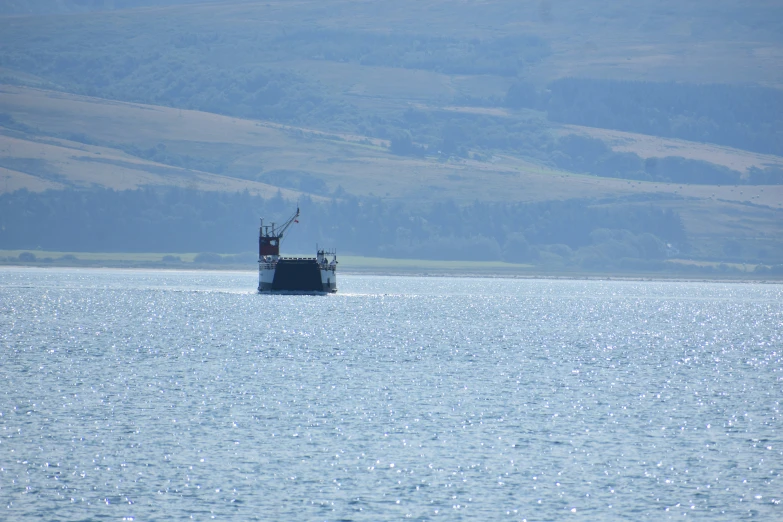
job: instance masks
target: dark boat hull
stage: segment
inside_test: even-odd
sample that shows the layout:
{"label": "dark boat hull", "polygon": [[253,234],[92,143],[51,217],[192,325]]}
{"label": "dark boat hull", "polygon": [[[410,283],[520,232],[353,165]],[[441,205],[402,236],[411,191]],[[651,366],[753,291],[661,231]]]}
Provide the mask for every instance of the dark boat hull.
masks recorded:
{"label": "dark boat hull", "polygon": [[274,268],[274,275],[271,282],[260,282],[258,291],[262,293],[323,294],[336,292],[336,278],[333,271],[329,274],[324,272],[315,258],[280,258]]}

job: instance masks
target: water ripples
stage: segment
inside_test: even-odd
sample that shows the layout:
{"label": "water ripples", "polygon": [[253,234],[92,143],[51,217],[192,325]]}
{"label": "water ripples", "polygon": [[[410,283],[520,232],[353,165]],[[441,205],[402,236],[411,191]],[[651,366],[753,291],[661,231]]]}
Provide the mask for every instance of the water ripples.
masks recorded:
{"label": "water ripples", "polygon": [[779,285],[344,276],[337,296],[254,296],[254,273],[3,269],[0,273],[0,383],[0,519],[172,518],[264,520],[488,519],[633,518],[781,518],[783,445],[780,403],[783,396],[783,296]]}

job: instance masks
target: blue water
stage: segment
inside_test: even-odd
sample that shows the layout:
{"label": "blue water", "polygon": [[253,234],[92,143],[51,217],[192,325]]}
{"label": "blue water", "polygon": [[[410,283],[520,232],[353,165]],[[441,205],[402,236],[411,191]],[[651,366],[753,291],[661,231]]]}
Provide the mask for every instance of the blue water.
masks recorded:
{"label": "blue water", "polygon": [[229,520],[474,520],[636,519],[783,520],[783,354],[783,285],[665,282],[613,282],[407,277],[341,276],[339,294],[328,296],[256,296],[255,273],[4,268],[0,278],[0,519]]}

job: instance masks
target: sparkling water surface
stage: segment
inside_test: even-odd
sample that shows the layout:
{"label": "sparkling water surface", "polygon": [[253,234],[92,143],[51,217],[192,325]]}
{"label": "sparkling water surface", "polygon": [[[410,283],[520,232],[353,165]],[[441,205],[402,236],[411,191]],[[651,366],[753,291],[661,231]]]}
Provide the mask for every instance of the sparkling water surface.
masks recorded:
{"label": "sparkling water surface", "polygon": [[341,275],[336,296],[256,296],[255,273],[0,268],[0,518],[4,520],[209,520],[487,520],[636,519],[783,520],[783,420],[783,286],[757,284],[532,280]]}

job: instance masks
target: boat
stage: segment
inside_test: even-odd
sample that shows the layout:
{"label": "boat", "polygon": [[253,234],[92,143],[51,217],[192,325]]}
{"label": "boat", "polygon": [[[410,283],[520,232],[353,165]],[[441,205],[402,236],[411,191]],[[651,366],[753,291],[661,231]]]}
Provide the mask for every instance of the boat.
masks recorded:
{"label": "boat", "polygon": [[274,222],[266,226],[261,218],[259,233],[259,280],[258,293],[321,294],[335,293],[337,289],[336,271],[338,262],[335,250],[327,250],[316,247],[316,258],[290,257],[280,257],[280,245],[284,235],[291,225],[298,222],[300,211],[298,207],[296,211],[283,225],[277,227]]}

